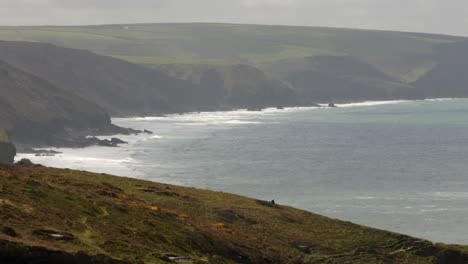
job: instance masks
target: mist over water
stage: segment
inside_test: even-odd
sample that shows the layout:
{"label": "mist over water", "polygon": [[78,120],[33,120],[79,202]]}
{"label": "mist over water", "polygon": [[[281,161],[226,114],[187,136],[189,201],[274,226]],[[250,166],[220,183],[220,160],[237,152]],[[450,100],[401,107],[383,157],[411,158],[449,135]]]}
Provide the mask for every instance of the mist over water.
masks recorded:
{"label": "mist over water", "polygon": [[131,144],[118,148],[61,149],[65,153],[55,157],[36,157],[29,155],[19,155],[48,165],[103,172],[155,181],[234,193],[267,200],[275,199],[278,203],[297,207],[332,217],[441,242],[468,244],[468,104],[468,100],[407,101],[355,104],[337,108],[300,108],[280,110],[270,109],[260,112],[237,111],[205,113],[159,117],[115,119],[117,125],[154,131],[155,135],[122,136]]}

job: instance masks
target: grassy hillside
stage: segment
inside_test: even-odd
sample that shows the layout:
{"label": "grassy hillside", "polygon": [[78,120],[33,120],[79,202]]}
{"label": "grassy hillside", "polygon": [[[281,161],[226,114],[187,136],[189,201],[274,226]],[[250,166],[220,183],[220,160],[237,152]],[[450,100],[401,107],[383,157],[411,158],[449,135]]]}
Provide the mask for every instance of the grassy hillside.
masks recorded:
{"label": "grassy hillside", "polygon": [[86,49],[99,53],[118,57],[134,62],[148,65],[169,64],[212,64],[243,63],[255,65],[273,64],[279,61],[317,56],[351,56],[370,63],[389,75],[402,80],[413,80],[434,66],[431,57],[437,45],[463,40],[460,38],[448,36],[395,32],[305,27],[215,24],[141,24],[137,25],[124,25],[61,27],[0,27],[0,39],[11,40],[48,42],[63,46]]}
{"label": "grassy hillside", "polygon": [[100,258],[97,263],[112,263],[105,256],[134,263],[353,263],[468,263],[467,247],[443,245],[335,220],[288,207],[228,194],[167,185],[144,181],[78,171],[54,169],[41,166],[26,165],[0,166],[0,246],[0,262],[5,263],[12,260],[21,261],[30,258],[50,263],[57,258],[68,259],[69,263],[91,263],[91,261],[74,262],[70,260]]}
{"label": "grassy hillside", "polygon": [[[465,97],[468,93],[468,88],[449,87],[442,86],[427,88],[417,84],[431,83],[429,81],[417,82],[423,79],[430,80],[441,63],[445,65],[442,70],[455,67],[449,54],[444,51],[444,46],[457,45],[464,47],[456,51],[461,54],[468,53],[467,38],[415,33],[308,27],[276,26],[220,24],[151,24],[57,27],[0,27],[0,39],[54,43],[60,46],[91,50],[96,53],[114,57],[152,68],[184,71],[185,80],[197,79],[196,72],[201,67],[208,65],[219,72],[229,66],[241,64],[255,67],[298,92],[298,97],[306,103],[330,101],[354,101],[367,100],[410,99],[432,97]],[[467,87],[466,81],[456,76],[455,84]],[[357,74],[346,70],[355,67],[368,71]],[[447,77],[446,72],[436,73]],[[333,62],[331,71],[329,62]],[[349,65],[341,69],[340,65]],[[468,70],[465,66],[462,71]]]}

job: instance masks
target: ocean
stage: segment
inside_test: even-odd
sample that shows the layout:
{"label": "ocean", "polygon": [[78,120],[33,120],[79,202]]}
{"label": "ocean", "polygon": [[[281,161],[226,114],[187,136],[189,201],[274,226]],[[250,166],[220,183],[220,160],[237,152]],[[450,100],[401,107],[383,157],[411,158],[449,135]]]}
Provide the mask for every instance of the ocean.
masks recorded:
{"label": "ocean", "polygon": [[116,136],[130,143],[119,148],[93,147],[78,149],[57,149],[64,153],[53,157],[39,157],[22,153],[17,158],[26,158],[45,165],[108,173],[154,181],[238,194],[265,200],[274,200],[280,204],[297,207],[334,218],[423,238],[438,242],[468,244],[468,100],[464,99],[376,102],[341,105],[337,108],[307,108],[269,109],[259,112],[240,111],[201,113],[155,117],[113,119],[114,123],[121,126],[154,131],[154,135]]}

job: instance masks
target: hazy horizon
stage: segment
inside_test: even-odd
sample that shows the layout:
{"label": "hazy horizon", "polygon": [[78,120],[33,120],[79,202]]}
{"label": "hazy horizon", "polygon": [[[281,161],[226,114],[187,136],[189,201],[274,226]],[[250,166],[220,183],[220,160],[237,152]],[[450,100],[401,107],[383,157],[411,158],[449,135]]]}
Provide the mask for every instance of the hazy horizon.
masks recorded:
{"label": "hazy horizon", "polygon": [[400,0],[389,2],[381,0],[347,0],[343,1],[333,0],[236,0],[232,1],[222,0],[202,0],[194,2],[189,2],[182,0],[137,0],[129,2],[122,0],[102,0],[98,2],[90,0],[83,1],[65,0],[0,0],[0,26],[34,26],[43,25],[60,26],[124,24],[157,23],[222,23],[322,27],[345,28],[392,31],[415,32],[464,36],[468,36],[468,21],[463,12],[468,6],[468,2],[457,0],[444,1],[438,0],[421,1],[423,0],[406,1]]}

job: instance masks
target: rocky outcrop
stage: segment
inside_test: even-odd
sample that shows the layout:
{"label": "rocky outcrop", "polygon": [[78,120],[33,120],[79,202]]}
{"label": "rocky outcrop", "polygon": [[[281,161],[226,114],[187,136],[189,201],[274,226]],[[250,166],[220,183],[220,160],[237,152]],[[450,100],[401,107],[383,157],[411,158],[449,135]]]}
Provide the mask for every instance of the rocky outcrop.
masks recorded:
{"label": "rocky outcrop", "polygon": [[11,164],[14,162],[14,158],[16,154],[16,149],[14,145],[10,140],[5,130],[0,128],[0,164]]}

